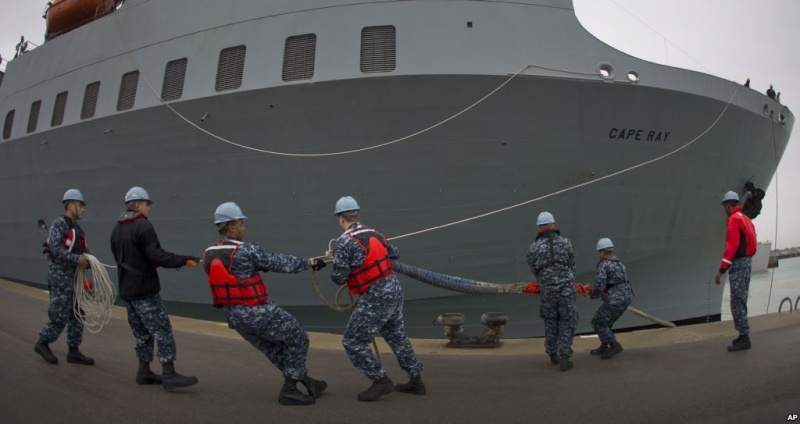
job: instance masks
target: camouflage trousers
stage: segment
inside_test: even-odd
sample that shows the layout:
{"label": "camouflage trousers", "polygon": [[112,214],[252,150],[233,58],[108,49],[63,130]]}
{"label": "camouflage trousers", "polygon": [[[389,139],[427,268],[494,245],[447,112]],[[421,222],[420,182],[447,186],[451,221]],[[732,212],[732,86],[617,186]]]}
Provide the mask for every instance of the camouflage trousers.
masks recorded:
{"label": "camouflage trousers", "polygon": [[616,341],[612,328],[613,324],[620,318],[627,308],[632,303],[633,295],[630,284],[626,283],[621,283],[609,289],[607,298],[596,312],[591,322],[593,328],[602,343],[610,343]]}
{"label": "camouflage trousers", "polygon": [[576,330],[578,319],[578,312],[576,304],[576,294],[572,284],[566,285],[553,286],[542,285],[540,297],[540,317],[544,320],[545,334],[545,348],[548,355],[554,354],[566,356],[571,356],[573,352],[571,347]]}
{"label": "camouflage trousers", "polygon": [[152,362],[154,355],[154,342],[158,341],[158,361],[162,363],[173,362],[176,358],[176,347],[170,321],[159,294],[149,298],[137,300],[128,300],[126,306],[128,317],[128,321],[135,339],[135,350],[137,358],[145,362]]}
{"label": "camouflage trousers", "polygon": [[419,363],[404,328],[403,308],[404,294],[397,278],[392,275],[373,284],[368,291],[359,298],[357,305],[351,316],[343,337],[343,345],[353,365],[374,382],[385,376],[385,371],[382,365],[375,356],[370,346],[370,342],[378,335],[382,336],[394,353],[400,366],[411,378],[419,376],[424,367]]}
{"label": "camouflage trousers", "polygon": [[48,276],[48,286],[50,294],[50,300],[48,308],[48,316],[49,320],[39,332],[39,338],[43,343],[48,344],[56,341],[66,326],[67,330],[67,347],[76,347],[81,345],[84,326],[78,321],[73,312],[74,282],[74,271],[70,274],[52,267]]}
{"label": "camouflage trousers", "polygon": [[729,270],[730,306],[735,327],[740,335],[749,335],[750,329],[748,319],[748,313],[747,304],[750,280],[752,261],[749,257],[734,259]]}
{"label": "camouflage trousers", "polygon": [[275,305],[271,300],[264,304],[255,306],[234,305],[225,307],[229,327],[236,331],[248,342],[267,357],[282,373],[284,377],[301,381],[306,375],[306,365],[309,343],[308,335],[293,315]]}

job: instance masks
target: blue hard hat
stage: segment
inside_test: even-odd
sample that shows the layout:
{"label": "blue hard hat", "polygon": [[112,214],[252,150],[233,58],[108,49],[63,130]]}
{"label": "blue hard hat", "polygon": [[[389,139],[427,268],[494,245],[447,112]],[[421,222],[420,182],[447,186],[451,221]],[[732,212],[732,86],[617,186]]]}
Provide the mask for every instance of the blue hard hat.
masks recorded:
{"label": "blue hard hat", "polygon": [[150,205],[153,203],[148,194],[146,190],[141,187],[135,186],[128,190],[125,196],[125,202],[126,204],[133,201],[142,200],[146,200],[148,205]]}
{"label": "blue hard hat", "polygon": [[722,203],[724,203],[728,201],[734,201],[738,202],[740,200],[738,194],[734,191],[729,191],[723,196]]}
{"label": "blue hard hat", "polygon": [[596,245],[596,250],[598,251],[606,249],[613,248],[614,246],[610,238],[602,238],[600,239],[599,239]]}
{"label": "blue hard hat", "polygon": [[352,211],[357,211],[361,209],[358,204],[354,198],[350,196],[341,197],[336,203],[334,215],[337,215],[343,212]]}
{"label": "blue hard hat", "polygon": [[68,201],[78,201],[85,205],[84,198],[80,190],[76,189],[68,189],[65,193],[63,197],[62,203],[66,203]]}
{"label": "blue hard hat", "polygon": [[246,218],[241,209],[236,203],[232,202],[227,202],[219,205],[216,209],[214,215],[214,223],[219,224]]}
{"label": "blue hard hat", "polygon": [[537,218],[537,226],[540,226],[555,223],[555,221],[553,215],[549,212],[544,211],[540,213]]}

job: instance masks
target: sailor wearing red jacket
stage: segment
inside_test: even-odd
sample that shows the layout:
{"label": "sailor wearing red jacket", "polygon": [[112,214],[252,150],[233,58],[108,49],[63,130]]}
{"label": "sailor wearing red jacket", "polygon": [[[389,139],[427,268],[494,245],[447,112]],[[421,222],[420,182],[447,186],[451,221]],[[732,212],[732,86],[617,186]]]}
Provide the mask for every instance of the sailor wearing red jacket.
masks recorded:
{"label": "sailor wearing red jacket", "polygon": [[[311,405],[327,387],[326,381],[312,379],[307,373],[306,362],[309,344],[308,335],[295,317],[271,301],[259,271],[269,271],[285,273],[298,273],[311,268],[318,270],[326,265],[321,259],[306,259],[289,255],[273,253],[256,244],[243,242],[245,217],[240,207],[233,202],[227,202],[218,206],[214,215],[218,231],[222,238],[205,251],[203,264],[207,274],[214,306],[224,308],[229,326],[260,351],[281,371],[284,377],[284,384],[277,400],[284,405]],[[302,393],[297,387],[298,381],[306,387],[308,394]]]}
{"label": "sailor wearing red jacket", "polygon": [[747,315],[747,302],[752,262],[751,258],[756,252],[757,246],[755,229],[750,219],[741,212],[742,208],[738,204],[739,198],[737,192],[729,191],[723,196],[722,205],[728,216],[725,249],[720,268],[715,280],[716,284],[720,284],[723,274],[730,269],[730,294],[731,310],[735,327],[739,333],[739,337],[727,348],[729,352],[749,349],[751,345],[749,337],[749,325]]}

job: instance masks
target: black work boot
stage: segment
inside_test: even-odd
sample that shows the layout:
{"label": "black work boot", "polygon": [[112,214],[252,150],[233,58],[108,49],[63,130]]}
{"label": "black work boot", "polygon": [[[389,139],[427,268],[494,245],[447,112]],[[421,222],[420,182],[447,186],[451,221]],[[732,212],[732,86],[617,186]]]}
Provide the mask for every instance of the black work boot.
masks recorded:
{"label": "black work boot", "polygon": [[163,388],[168,391],[171,391],[178,388],[191,386],[198,383],[198,379],[193,376],[184,376],[175,372],[173,362],[162,363],[163,372],[161,377]]}
{"label": "black work boot", "polygon": [[426,387],[420,376],[410,378],[409,382],[404,384],[402,383],[395,385],[395,390],[402,393],[409,393],[419,395],[426,395]]}
{"label": "black work boot", "polygon": [[601,342],[601,345],[597,348],[590,351],[591,356],[592,355],[602,355],[608,351],[610,347],[609,343]]}
{"label": "black work boot", "polygon": [[558,354],[556,354],[552,353],[554,354],[549,354],[549,357],[552,365],[558,365],[560,362],[560,358]]}
{"label": "black work boot", "polygon": [[298,381],[285,376],[285,381],[278,398],[279,403],[283,405],[310,405],[315,403],[315,396],[303,394],[296,386]]}
{"label": "black work boot", "polygon": [[34,351],[42,357],[46,361],[52,364],[57,364],[59,359],[53,354],[48,345],[40,340],[38,340],[34,347]]}
{"label": "black work boot", "polygon": [[162,377],[151,370],[149,363],[139,359],[139,367],[137,371],[136,378],[136,383],[140,385],[158,385],[162,384]]}
{"label": "black work boot", "polygon": [[389,376],[385,376],[380,379],[373,382],[371,386],[366,390],[358,394],[357,398],[361,401],[373,401],[377,399],[381,396],[390,393],[394,391],[394,386],[392,381],[387,377]]}
{"label": "black work boot", "polygon": [[572,369],[573,368],[573,364],[570,360],[570,356],[564,355],[562,355],[560,359],[560,371],[568,371]]}
{"label": "black work boot", "polygon": [[301,381],[306,388],[309,394],[315,398],[318,398],[327,387],[327,383],[323,380],[316,380],[307,375]]}
{"label": "black work boot", "polygon": [[742,335],[738,338],[727,348],[728,352],[734,352],[743,350],[747,350],[751,348],[751,343],[748,335]]}
{"label": "black work boot", "polygon": [[80,352],[77,346],[75,347],[70,347],[67,357],[67,362],[72,363],[76,363],[86,365],[94,365],[95,363],[94,359],[86,356]]}
{"label": "black work boot", "polygon": [[623,350],[622,346],[616,341],[612,341],[608,350],[604,353],[601,356],[602,359],[609,359],[613,357],[613,356],[622,352]]}

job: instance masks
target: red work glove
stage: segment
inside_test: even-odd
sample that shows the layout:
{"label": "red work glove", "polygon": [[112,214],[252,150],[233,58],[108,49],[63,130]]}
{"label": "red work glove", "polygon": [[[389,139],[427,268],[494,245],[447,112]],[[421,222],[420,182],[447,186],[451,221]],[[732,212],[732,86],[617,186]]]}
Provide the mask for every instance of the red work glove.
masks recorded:
{"label": "red work glove", "polygon": [[83,286],[84,290],[88,291],[93,289],[93,281],[88,279],[85,279],[83,282]]}
{"label": "red work glove", "polygon": [[529,294],[540,294],[541,292],[541,287],[539,283],[527,283],[524,289],[523,289],[522,293]]}

